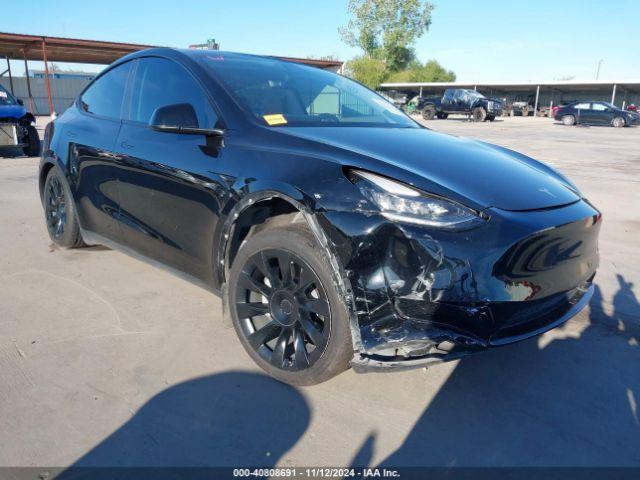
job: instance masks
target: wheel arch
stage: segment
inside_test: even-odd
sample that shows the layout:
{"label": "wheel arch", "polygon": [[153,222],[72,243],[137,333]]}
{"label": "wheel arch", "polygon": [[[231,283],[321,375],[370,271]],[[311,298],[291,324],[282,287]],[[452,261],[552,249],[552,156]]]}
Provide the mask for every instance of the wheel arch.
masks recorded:
{"label": "wheel arch", "polygon": [[45,181],[50,170],[55,167],[55,163],[50,159],[45,159],[41,165],[39,172],[38,185],[41,202],[42,202],[43,198]]}
{"label": "wheel arch", "polygon": [[[305,195],[297,189],[287,188],[283,189],[268,189],[251,192],[240,199],[230,210],[221,228],[214,254],[216,262],[215,275],[222,294],[223,302],[226,302],[226,283],[230,269],[243,241],[262,230],[254,227],[265,226],[271,222],[277,222],[278,226],[301,222],[305,223],[324,252],[333,274],[335,284],[348,314],[354,349],[358,351],[363,349],[351,283],[330,243],[328,236],[318,219],[318,214],[307,200]],[[228,312],[228,307],[223,305],[224,313]]]}
{"label": "wheel arch", "polygon": [[36,121],[35,117],[32,113],[28,112],[29,113],[26,113],[22,119],[24,121],[25,125],[31,125],[32,123],[36,123]]}

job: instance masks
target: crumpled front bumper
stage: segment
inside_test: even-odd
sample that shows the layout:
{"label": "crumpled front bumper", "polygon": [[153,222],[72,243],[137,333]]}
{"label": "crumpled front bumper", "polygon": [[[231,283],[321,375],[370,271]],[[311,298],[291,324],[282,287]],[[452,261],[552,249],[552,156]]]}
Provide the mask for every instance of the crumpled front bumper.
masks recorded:
{"label": "crumpled front bumper", "polygon": [[446,231],[393,223],[376,213],[332,211],[323,212],[318,219],[331,248],[342,266],[345,283],[349,284],[351,293],[347,306],[352,309],[352,331],[355,350],[352,366],[357,371],[385,368],[414,368],[437,362],[452,360],[472,352],[521,340],[553,328],[569,319],[585,306],[591,294],[591,283],[598,264],[597,239],[601,221],[600,213],[584,200],[564,207],[540,211],[520,212],[486,209],[490,219],[482,225],[466,231]]}

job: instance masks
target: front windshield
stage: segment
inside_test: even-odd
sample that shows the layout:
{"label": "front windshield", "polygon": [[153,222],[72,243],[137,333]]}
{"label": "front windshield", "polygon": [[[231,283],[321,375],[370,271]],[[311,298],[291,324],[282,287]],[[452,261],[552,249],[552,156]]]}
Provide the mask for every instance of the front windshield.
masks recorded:
{"label": "front windshield", "polygon": [[342,76],[315,68],[280,60],[258,57],[209,53],[199,57],[243,110],[261,123],[270,126],[367,126],[401,128],[420,128],[415,123],[388,101],[359,84]]}
{"label": "front windshield", "polygon": [[0,105],[12,105],[17,104],[15,100],[9,92],[7,92],[0,84]]}

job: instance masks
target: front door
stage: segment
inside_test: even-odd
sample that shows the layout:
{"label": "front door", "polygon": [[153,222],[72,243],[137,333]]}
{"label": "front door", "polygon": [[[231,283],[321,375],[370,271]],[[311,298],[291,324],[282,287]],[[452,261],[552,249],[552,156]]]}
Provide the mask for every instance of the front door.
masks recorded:
{"label": "front door", "polygon": [[120,201],[120,216],[125,244],[147,257],[161,262],[209,283],[213,258],[213,237],[218,220],[221,204],[227,192],[226,183],[216,173],[225,153],[224,147],[205,149],[207,140],[204,136],[161,132],[151,129],[148,124],[154,111],[160,106],[187,103],[194,107],[200,128],[215,128],[218,124],[218,117],[205,91],[192,75],[180,65],[170,60],[156,57],[139,58],[133,83],[129,111],[119,135],[116,147],[121,155],[122,163],[118,174]]}
{"label": "front door", "polygon": [[587,102],[583,102],[575,105],[574,109],[576,112],[576,119],[578,123],[583,124],[591,124],[593,119],[591,113],[591,103]]}

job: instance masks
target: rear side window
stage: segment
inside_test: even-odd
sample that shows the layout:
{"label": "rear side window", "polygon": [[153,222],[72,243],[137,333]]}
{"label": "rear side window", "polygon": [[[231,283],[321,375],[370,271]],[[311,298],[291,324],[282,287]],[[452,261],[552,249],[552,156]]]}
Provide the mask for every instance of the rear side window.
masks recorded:
{"label": "rear side window", "polygon": [[583,110],[590,109],[590,103],[579,103],[574,106],[575,109],[579,109]]}
{"label": "rear side window", "polygon": [[131,106],[128,118],[138,122],[148,123],[154,111],[159,107],[174,104],[187,103],[192,105],[196,113],[200,128],[214,128],[217,123],[217,116],[201,86],[188,71],[173,61],[156,57],[140,58],[137,68],[132,90]]}
{"label": "rear side window", "polygon": [[129,74],[131,70],[132,62],[128,62],[112,69],[94,81],[82,95],[81,100],[81,106],[83,110],[89,113],[105,117],[117,119],[121,118],[121,110],[127,82]]}

